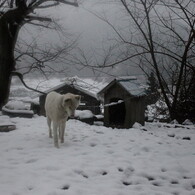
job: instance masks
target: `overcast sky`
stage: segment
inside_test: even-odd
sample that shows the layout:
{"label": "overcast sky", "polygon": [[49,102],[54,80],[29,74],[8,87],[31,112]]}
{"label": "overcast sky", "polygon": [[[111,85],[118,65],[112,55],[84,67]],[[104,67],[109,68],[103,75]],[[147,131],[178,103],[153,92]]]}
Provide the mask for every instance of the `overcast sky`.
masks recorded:
{"label": "overcast sky", "polygon": [[[113,24],[118,25],[122,22],[120,17],[121,7],[111,4],[104,4],[99,2],[102,0],[82,0],[82,2],[80,1],[79,7],[75,7],[64,5],[57,6],[51,9],[45,9],[41,12],[43,14],[59,20],[59,23],[65,28],[68,33],[73,33],[75,37],[79,36],[78,46],[87,53],[94,53],[95,57],[101,61],[101,57],[97,54],[101,53],[100,47],[108,48],[111,43],[107,40],[112,38],[116,35],[106,23],[102,21],[90,12],[89,11],[97,13],[99,15],[105,15]],[[20,35],[22,38],[27,37],[30,39],[30,37],[36,37],[38,41],[40,38],[41,40],[45,39],[48,44],[51,42],[54,43],[58,43],[59,39],[56,35],[50,33],[48,29],[35,31],[33,27],[25,27]],[[132,75],[141,73],[138,68],[124,65],[121,65],[111,70],[110,69],[102,70],[112,75]],[[85,69],[80,70],[70,67],[69,68],[69,75],[88,76],[93,76],[93,71]],[[33,28],[33,30],[30,29]]]}

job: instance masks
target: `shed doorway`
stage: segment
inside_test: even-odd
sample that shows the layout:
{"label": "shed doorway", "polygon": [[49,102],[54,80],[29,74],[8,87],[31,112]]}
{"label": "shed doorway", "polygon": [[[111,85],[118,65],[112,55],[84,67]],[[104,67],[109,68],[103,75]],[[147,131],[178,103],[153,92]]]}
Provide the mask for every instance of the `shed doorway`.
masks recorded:
{"label": "shed doorway", "polygon": [[[123,102],[121,103],[119,103],[115,105],[110,105],[108,109],[109,117],[109,124],[114,127],[123,127],[124,125],[126,113],[125,103]],[[123,99],[116,98],[112,98],[110,101],[110,103],[117,102],[121,101]]]}

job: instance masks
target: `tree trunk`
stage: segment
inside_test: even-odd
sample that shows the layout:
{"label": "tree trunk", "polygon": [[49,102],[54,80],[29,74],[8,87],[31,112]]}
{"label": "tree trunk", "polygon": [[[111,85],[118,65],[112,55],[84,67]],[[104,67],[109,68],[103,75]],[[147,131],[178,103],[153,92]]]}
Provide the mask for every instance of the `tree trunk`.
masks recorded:
{"label": "tree trunk", "polygon": [[[0,109],[1,111],[3,105],[7,102],[9,95],[11,81],[11,77],[12,73],[15,69],[15,63],[14,52],[15,46],[20,28],[28,21],[34,20],[43,21],[48,21],[48,19],[44,17],[43,18],[39,17],[37,17],[29,16],[34,10],[44,6],[43,4],[49,0],[34,0],[30,2],[30,3],[25,0],[13,0],[9,2],[4,1],[1,3],[0,18]],[[71,2],[64,0],[60,1],[52,0],[53,4],[46,6],[45,7],[45,8],[55,6],[57,2],[66,4],[74,6],[78,6],[78,5],[77,1]],[[12,7],[17,6],[14,8]],[[29,17],[27,18],[28,15]],[[26,18],[27,20],[24,19]]]}
{"label": "tree trunk", "polygon": [[4,17],[0,18],[0,111],[2,108],[2,106],[6,104],[8,100],[10,88],[11,80],[11,73],[14,69],[15,68],[14,51],[15,42],[13,41],[15,40],[14,37],[12,37],[8,27],[7,21],[3,18]]}
{"label": "tree trunk", "polygon": [[10,90],[11,80],[11,70],[8,68],[12,62],[11,63],[9,59],[2,59],[0,56],[0,111],[2,107],[2,106],[6,104],[8,100]]}

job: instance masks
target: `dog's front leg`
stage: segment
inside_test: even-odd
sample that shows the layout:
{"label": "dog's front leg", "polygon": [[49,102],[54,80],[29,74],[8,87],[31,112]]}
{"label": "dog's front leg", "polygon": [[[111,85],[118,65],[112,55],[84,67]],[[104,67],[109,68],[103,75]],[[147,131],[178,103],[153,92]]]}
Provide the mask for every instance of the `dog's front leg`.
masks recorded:
{"label": "dog's front leg", "polygon": [[58,126],[59,126],[57,122],[53,122],[53,130],[54,142],[54,146],[57,148],[59,148],[58,139]]}
{"label": "dog's front leg", "polygon": [[47,122],[49,129],[49,137],[52,138],[52,133],[51,124],[51,120],[47,115]]}
{"label": "dog's front leg", "polygon": [[60,137],[61,143],[64,143],[64,135],[66,123],[66,120],[62,120],[64,121],[61,121],[60,128]]}

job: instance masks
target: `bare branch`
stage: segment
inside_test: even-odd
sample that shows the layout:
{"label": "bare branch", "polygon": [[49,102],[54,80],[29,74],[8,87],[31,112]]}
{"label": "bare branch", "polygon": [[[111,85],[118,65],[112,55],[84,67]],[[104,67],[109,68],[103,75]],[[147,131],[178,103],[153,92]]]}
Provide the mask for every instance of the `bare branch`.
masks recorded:
{"label": "bare branch", "polygon": [[29,3],[29,7],[32,11],[33,10],[40,8],[46,8],[54,6],[56,6],[56,4],[60,3],[69,5],[73,6],[78,7],[78,3],[77,0],[74,0],[74,2],[63,0],[54,0],[56,1],[52,4],[47,5],[49,6],[45,5],[42,4],[49,2],[49,3],[53,0],[37,0],[39,1],[35,1],[30,4]]}
{"label": "bare branch", "polygon": [[21,81],[26,88],[33,91],[46,95],[47,94],[43,92],[36,89],[32,88],[25,84],[27,83],[24,82],[23,75],[21,73],[17,72],[12,72],[12,76],[17,76]]}
{"label": "bare branch", "polygon": [[2,5],[3,7],[6,2],[6,0],[1,0],[0,3],[0,7],[1,9]]}
{"label": "bare branch", "polygon": [[35,16],[29,15],[26,17],[28,23],[28,21],[38,20],[36,21],[47,22],[52,22],[52,19],[51,18],[43,17]]}
{"label": "bare branch", "polygon": [[53,7],[59,5],[59,2],[52,2],[51,4],[39,6],[35,9],[43,9]]}

